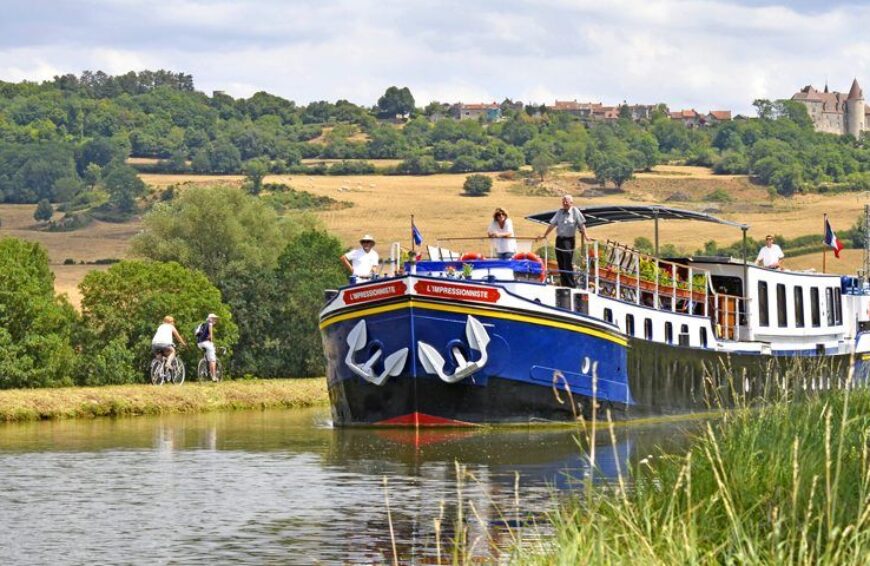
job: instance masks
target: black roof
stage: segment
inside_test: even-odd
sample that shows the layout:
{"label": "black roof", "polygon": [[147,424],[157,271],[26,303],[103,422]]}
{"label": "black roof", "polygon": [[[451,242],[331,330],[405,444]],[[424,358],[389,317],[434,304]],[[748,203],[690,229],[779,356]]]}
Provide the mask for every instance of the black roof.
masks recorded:
{"label": "black roof", "polygon": [[[748,229],[749,225],[721,219],[705,213],[655,205],[642,206],[638,205],[598,205],[600,206],[577,207],[586,218],[588,228],[594,227],[610,223],[652,220],[656,218],[667,220],[691,220],[715,223]],[[527,216],[526,219],[537,223],[548,224],[557,210],[553,210]]]}

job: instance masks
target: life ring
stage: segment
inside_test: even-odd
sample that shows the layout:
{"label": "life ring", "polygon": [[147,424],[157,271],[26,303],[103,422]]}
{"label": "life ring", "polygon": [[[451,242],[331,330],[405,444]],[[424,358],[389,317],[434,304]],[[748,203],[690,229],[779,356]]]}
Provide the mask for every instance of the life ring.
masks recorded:
{"label": "life ring", "polygon": [[480,260],[484,259],[482,254],[477,252],[466,252],[460,257],[460,261],[465,261]]}
{"label": "life ring", "polygon": [[546,280],[547,272],[546,266],[542,258],[533,252],[518,252],[513,257],[514,260],[527,260],[537,262],[541,267],[540,281],[543,282]]}

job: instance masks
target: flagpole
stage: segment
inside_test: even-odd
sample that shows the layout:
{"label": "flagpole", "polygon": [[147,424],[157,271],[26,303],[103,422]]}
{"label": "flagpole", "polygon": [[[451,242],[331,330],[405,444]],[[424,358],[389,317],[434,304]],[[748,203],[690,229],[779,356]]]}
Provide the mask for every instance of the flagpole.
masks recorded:
{"label": "flagpole", "polygon": [[[828,246],[826,241],[823,248],[823,258],[822,273],[825,274],[826,272],[826,251]],[[826,240],[827,237],[827,215],[825,212],[823,215],[823,233]]]}

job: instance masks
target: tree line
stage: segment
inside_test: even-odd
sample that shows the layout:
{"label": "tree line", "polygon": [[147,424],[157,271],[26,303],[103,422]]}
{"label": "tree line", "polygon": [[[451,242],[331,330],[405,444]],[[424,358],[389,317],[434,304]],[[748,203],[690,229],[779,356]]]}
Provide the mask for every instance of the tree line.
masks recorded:
{"label": "tree line", "polygon": [[[324,289],[344,284],[346,277],[337,259],[342,250],[339,240],[325,233],[315,218],[299,213],[281,218],[261,200],[233,188],[188,189],[174,200],[156,205],[144,219],[144,230],[133,242],[136,259],[121,261],[105,271],[90,272],[81,283],[81,314],[63,297],[56,297],[47,255],[40,244],[10,238],[0,239],[0,388],[106,384],[143,382],[151,355],[150,342],[157,326],[166,314],[175,316],[180,333],[192,344],[194,327],[211,311],[222,317],[215,332],[218,345],[230,348],[224,361],[234,375],[252,374],[262,378],[323,375],[324,362],[317,324]],[[194,366],[201,353],[193,346],[180,351],[189,368]]]}
{"label": "tree line", "polygon": [[[520,106],[507,98],[501,105],[501,121],[437,119],[446,106],[437,102],[418,109],[409,88],[389,87],[373,107],[360,106],[345,100],[314,102],[304,105],[264,92],[238,99],[217,91],[210,96],[195,90],[192,76],[162,70],[111,76],[99,72],[60,76],[40,84],[0,82],[0,199],[4,202],[60,202],[92,191],[97,186],[115,199],[111,206],[121,209],[137,188],[102,181],[129,156],[159,158],[156,168],[163,171],[224,174],[245,172],[253,167],[272,173],[294,172],[348,174],[371,174],[373,165],[352,160],[401,159],[401,163],[386,172],[414,175],[512,170],[529,164],[542,178],[557,162],[578,170],[590,169],[599,182],[622,186],[634,173],[667,161],[712,166],[717,173],[746,173],[786,196],[798,191],[864,190],[870,186],[870,149],[850,137],[814,132],[804,106],[788,101],[756,100],[758,118],[736,120],[705,128],[688,128],[659,108],[647,120],[633,121],[626,111],[616,121],[586,123],[569,113],[552,111],[545,106]],[[302,164],[304,158],[349,160],[332,166]]]}

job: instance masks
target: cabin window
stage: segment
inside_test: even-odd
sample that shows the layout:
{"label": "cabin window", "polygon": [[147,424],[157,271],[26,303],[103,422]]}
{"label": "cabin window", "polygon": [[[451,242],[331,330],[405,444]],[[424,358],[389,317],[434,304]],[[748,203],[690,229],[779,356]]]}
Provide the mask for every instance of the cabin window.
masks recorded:
{"label": "cabin window", "polygon": [[825,288],[826,310],[826,317],[828,326],[833,326],[835,323],[834,302],[833,299],[833,288]]}
{"label": "cabin window", "polygon": [[653,340],[653,324],[651,318],[646,318],[644,322],[644,333],[645,339],[649,340]]}
{"label": "cabin window", "polygon": [[665,341],[668,343],[673,343],[673,327],[671,322],[666,322],[665,325]]}
{"label": "cabin window", "polygon": [[684,346],[690,346],[690,341],[689,330],[688,325],[682,324],[680,328],[680,333],[678,337],[678,341],[679,345]]}
{"label": "cabin window", "polygon": [[784,284],[777,284],[777,307],[778,327],[787,327],[788,325],[787,311],[786,294],[786,288]]}
{"label": "cabin window", "polygon": [[835,323],[840,326],[843,322],[842,311],[842,292],[840,288],[834,288]]}
{"label": "cabin window", "polygon": [[631,314],[627,314],[625,324],[625,333],[629,336],[635,336],[635,325],[634,316]]}
{"label": "cabin window", "polygon": [[604,312],[604,320],[609,323],[613,323],[613,313],[611,309],[605,307]]}
{"label": "cabin window", "polygon": [[762,281],[758,281],[758,289],[759,321],[759,325],[764,327],[769,326],[769,311],[768,288],[767,282]]}
{"label": "cabin window", "polygon": [[701,347],[705,347],[706,348],[708,344],[707,331],[705,327],[701,327],[700,330],[700,343]]}
{"label": "cabin window", "polygon": [[800,285],[799,286],[794,287],[794,291],[795,324],[798,327],[805,327],[803,295],[803,289]]}
{"label": "cabin window", "polygon": [[817,287],[813,287],[810,289],[811,301],[811,321],[813,327],[818,327],[821,325],[819,297],[819,290]]}

